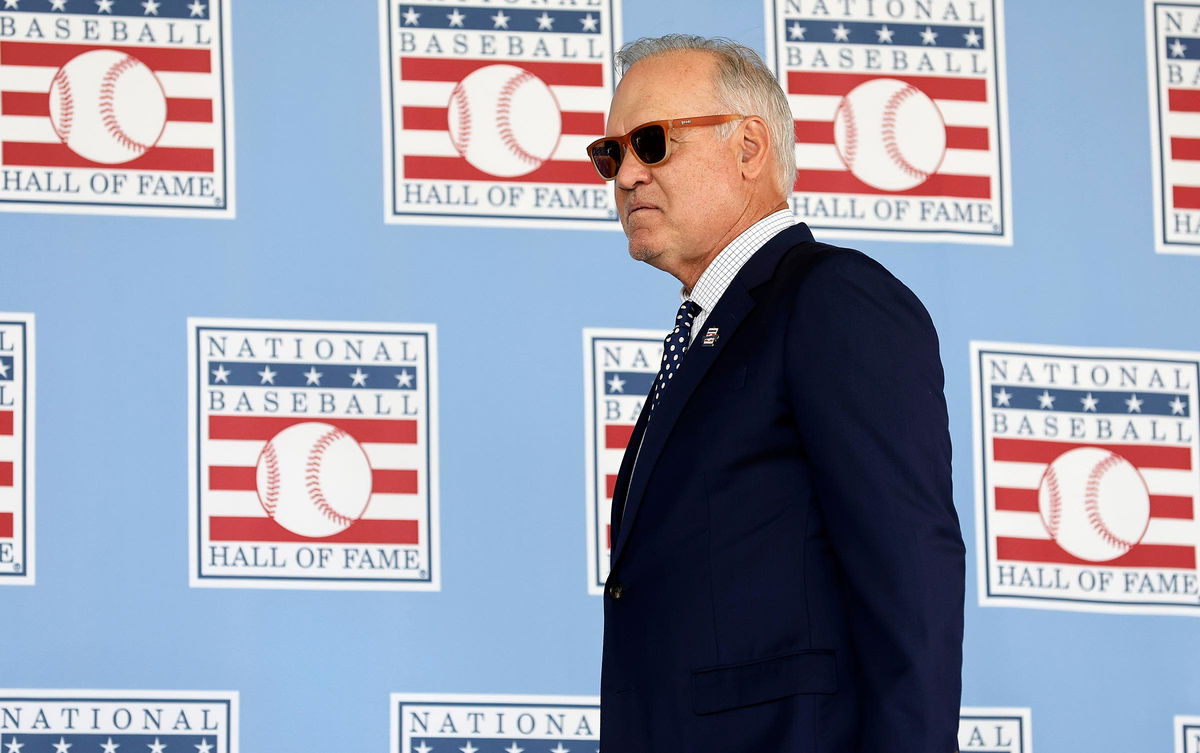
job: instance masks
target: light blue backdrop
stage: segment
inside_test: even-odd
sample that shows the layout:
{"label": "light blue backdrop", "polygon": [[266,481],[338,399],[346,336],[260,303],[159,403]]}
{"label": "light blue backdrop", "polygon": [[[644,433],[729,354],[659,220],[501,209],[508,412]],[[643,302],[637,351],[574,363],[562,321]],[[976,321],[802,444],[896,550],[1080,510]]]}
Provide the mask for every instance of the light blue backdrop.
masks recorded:
{"label": "light blue backdrop", "polygon": [[[619,233],[384,226],[377,3],[241,0],[232,7],[238,206],[234,222],[20,214],[0,214],[0,310],[36,313],[38,372],[38,584],[0,591],[0,685],[9,687],[239,690],[243,751],[383,751],[388,746],[388,692],[594,694],[598,690],[601,601],[587,594],[580,330],[586,326],[662,328],[678,305],[673,280],[627,259]],[[923,298],[941,332],[956,458],[955,493],[969,549],[964,705],[1032,707],[1034,746],[1043,751],[1171,751],[1173,714],[1200,713],[1199,623],[1189,617],[1109,615],[977,607],[968,342],[974,340],[1200,350],[1200,258],[1154,254],[1143,5],[1135,0],[1009,0],[1006,11],[1015,244],[1005,247],[870,242],[857,244],[887,265]],[[440,332],[442,584],[441,593],[207,590],[187,588],[187,434],[185,322],[188,316],[437,323]],[[729,36],[763,50],[763,9],[755,0],[628,0],[623,9],[624,39],[676,30]]]}

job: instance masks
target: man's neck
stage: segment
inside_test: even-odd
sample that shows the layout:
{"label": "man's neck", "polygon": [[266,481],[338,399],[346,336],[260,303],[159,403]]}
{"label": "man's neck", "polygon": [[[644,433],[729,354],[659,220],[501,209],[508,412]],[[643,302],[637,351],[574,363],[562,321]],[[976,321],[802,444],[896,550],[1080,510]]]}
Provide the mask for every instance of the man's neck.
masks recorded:
{"label": "man's neck", "polygon": [[684,290],[691,291],[697,282],[716,257],[735,239],[755,224],[774,213],[788,208],[788,201],[782,201],[764,210],[760,208],[757,212],[747,212],[713,245],[705,255],[683,266],[677,270],[667,270],[682,283]]}

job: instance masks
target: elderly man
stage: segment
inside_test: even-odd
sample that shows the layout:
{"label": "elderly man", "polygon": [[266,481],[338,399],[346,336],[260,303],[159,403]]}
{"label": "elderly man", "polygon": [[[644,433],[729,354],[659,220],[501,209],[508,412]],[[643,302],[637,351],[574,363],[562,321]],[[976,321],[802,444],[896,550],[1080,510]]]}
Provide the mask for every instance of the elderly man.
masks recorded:
{"label": "elderly man", "polygon": [[752,50],[725,40],[671,35],[630,43],[616,56],[623,76],[612,103],[606,136],[587,148],[601,177],[614,180],[616,201],[631,255],[678,278],[684,299],[665,344],[661,367],[629,443],[613,494],[613,551],[605,595],[601,742],[606,753],[796,753],[804,752],[949,753],[957,748],[965,552],[951,496],[951,454],[937,338],[929,316],[912,292],[871,259],[855,251],[818,244],[804,224],[796,224],[786,202],[795,172],[792,113],[775,79]]}

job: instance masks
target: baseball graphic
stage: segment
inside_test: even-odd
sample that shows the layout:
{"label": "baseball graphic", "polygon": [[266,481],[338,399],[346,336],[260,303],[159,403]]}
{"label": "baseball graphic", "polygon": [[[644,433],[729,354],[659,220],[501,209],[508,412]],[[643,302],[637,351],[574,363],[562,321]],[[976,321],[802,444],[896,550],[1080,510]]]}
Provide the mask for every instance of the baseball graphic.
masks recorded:
{"label": "baseball graphic", "polygon": [[256,470],[257,490],[260,502],[269,515],[284,528],[298,535],[315,538],[327,537],[345,530],[362,515],[369,501],[372,489],[372,471],[365,452],[355,439],[343,430],[321,422],[304,422],[288,426],[273,437],[260,453]]}
{"label": "baseball graphic", "polygon": [[835,113],[834,140],[841,159],[854,176],[871,187],[885,191],[900,191],[916,187],[938,170],[945,155],[946,135],[944,120],[936,104],[920,89],[897,79],[882,78],[869,81],[854,88],[842,99]]}
{"label": "baseball graphic", "polygon": [[511,65],[491,65],[474,70],[454,87],[448,105],[448,121],[450,137],[455,148],[472,166],[485,173],[499,177],[516,177],[528,174],[539,167],[554,154],[561,136],[561,115],[557,100],[548,85],[530,71]]}
{"label": "baseball graphic", "polygon": [[1066,552],[1078,558],[1092,562],[1110,561],[1128,552],[1145,534],[1150,515],[1149,493],[1142,475],[1128,460],[1108,450],[1092,447],[1080,447],[1068,451],[1057,457],[1043,474],[1038,493],[1039,511],[1046,529]]}
{"label": "baseball graphic", "polygon": [[57,136],[76,154],[93,162],[107,164],[119,164],[138,158],[158,142],[166,123],[166,98],[159,80],[146,65],[131,55],[113,50],[92,50],[76,56],[59,69],[52,80],[49,96],[50,119]]}

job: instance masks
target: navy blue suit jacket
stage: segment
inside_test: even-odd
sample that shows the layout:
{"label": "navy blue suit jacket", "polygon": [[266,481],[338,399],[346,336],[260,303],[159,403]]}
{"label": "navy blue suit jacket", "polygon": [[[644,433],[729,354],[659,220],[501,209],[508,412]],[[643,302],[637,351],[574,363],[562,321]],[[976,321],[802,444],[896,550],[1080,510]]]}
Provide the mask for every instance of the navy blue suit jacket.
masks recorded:
{"label": "navy blue suit jacket", "polygon": [[[858,252],[819,244],[802,223],[775,236],[744,265],[695,338],[650,421],[644,409],[632,435],[614,491],[611,568],[604,599],[601,743],[605,753],[950,753],[957,750],[964,579],[964,547],[951,492],[951,454],[937,337],[927,312],[912,292],[877,263]],[[719,333],[712,347],[701,343],[712,326]]]}

